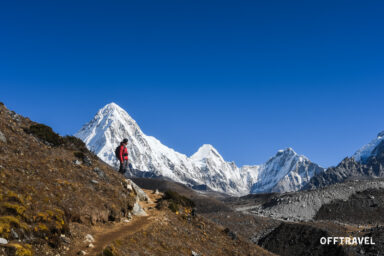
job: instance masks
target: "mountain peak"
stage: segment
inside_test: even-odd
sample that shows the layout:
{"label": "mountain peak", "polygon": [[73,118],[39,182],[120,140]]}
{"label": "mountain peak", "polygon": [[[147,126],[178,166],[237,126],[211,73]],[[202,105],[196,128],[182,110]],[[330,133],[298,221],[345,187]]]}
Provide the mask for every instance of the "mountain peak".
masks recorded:
{"label": "mountain peak", "polygon": [[202,160],[213,157],[222,159],[222,157],[214,147],[210,144],[203,144],[198,150],[198,151],[191,156],[191,159],[196,160]]}
{"label": "mountain peak", "polygon": [[99,110],[99,113],[102,113],[104,115],[115,112],[126,112],[125,110],[120,107],[120,106],[113,102],[112,102],[108,104],[107,104]]}
{"label": "mountain peak", "polygon": [[384,131],[380,131],[382,132],[378,133],[377,137],[380,138],[380,137],[384,137]]}
{"label": "mountain peak", "polygon": [[120,106],[113,102],[107,104],[101,109],[108,109],[113,110],[118,109],[122,109]]}
{"label": "mountain peak", "polygon": [[116,121],[120,121],[124,120],[129,123],[134,123],[136,124],[135,120],[122,108],[114,102],[110,102],[112,103],[107,104],[99,110],[95,117],[101,119],[107,118]]}
{"label": "mountain peak", "polygon": [[277,154],[275,155],[277,156],[283,154],[290,154],[297,155],[297,153],[292,149],[294,148],[289,147],[287,148],[278,150]]}

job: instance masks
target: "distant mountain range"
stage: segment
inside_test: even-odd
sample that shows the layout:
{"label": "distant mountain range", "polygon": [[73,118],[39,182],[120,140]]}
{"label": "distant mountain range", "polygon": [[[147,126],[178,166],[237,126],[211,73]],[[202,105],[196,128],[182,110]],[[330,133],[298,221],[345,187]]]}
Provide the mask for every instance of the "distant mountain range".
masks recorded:
{"label": "distant mountain range", "polygon": [[375,139],[358,150],[352,157],[348,157],[342,160],[342,162],[335,167],[328,168],[325,172],[319,173],[312,177],[308,184],[304,185],[302,189],[313,189],[322,188],[332,184],[338,183],[353,179],[361,179],[384,178],[384,131],[379,133]]}
{"label": "distant mountain range", "polygon": [[234,162],[227,162],[212,145],[204,144],[190,157],[176,151],[162,144],[158,139],[144,134],[134,119],[124,110],[115,103],[110,103],[99,110],[92,120],[86,124],[82,128],[75,136],[83,140],[89,149],[95,153],[103,160],[112,166],[117,166],[117,161],[114,154],[115,149],[123,138],[128,138],[129,142],[128,147],[130,162],[133,168],[126,176],[147,177],[161,177],[180,182],[196,189],[208,189],[236,196],[252,193],[279,192],[295,191],[300,189],[308,183],[313,176],[323,173],[325,169],[312,162],[304,156],[298,154],[291,148],[280,150],[264,164],[238,167]]}

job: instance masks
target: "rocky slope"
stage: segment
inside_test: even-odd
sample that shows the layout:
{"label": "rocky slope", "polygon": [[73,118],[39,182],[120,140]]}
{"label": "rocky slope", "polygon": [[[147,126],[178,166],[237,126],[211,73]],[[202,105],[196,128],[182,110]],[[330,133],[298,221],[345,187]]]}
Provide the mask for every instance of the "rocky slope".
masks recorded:
{"label": "rocky slope", "polygon": [[261,165],[237,167],[235,163],[226,161],[212,145],[202,145],[196,153],[189,157],[174,150],[164,145],[154,137],[145,135],[132,117],[116,104],[110,103],[98,111],[94,118],[81,129],[75,136],[83,140],[91,151],[95,152],[99,157],[112,166],[116,166],[117,162],[114,155],[114,150],[123,138],[128,138],[129,142],[128,147],[132,168],[128,176],[143,177],[163,177],[186,184],[197,189],[208,189],[233,195],[244,195],[251,192],[256,193],[270,191],[277,191],[281,192],[298,190],[307,183],[314,174],[323,171],[322,168],[312,163],[307,158],[298,155],[290,148],[280,151],[266,163]]}
{"label": "rocky slope", "polygon": [[[253,241],[268,250],[280,255],[383,255],[383,248],[384,238],[382,233],[384,222],[383,216],[384,208],[384,179],[376,179],[372,180],[357,180],[334,184],[321,189],[301,191],[282,194],[275,193],[271,194],[250,195],[243,197],[225,199],[227,206],[238,211],[242,215],[236,225],[231,226],[234,232],[246,232],[248,237]],[[372,237],[376,245],[340,246],[324,246],[319,243],[321,236],[346,237]],[[220,217],[216,214],[209,214],[210,217],[219,223],[223,224],[233,221],[233,215],[229,212]],[[257,227],[252,227],[255,220],[259,221]],[[252,215],[254,220],[250,219],[247,215]]]}
{"label": "rocky slope", "polygon": [[92,225],[113,221],[117,221],[128,216],[135,203],[135,196],[123,186],[124,177],[115,172],[112,168],[101,161],[87,149],[82,141],[74,137],[62,137],[53,132],[49,127],[35,123],[7,109],[4,105],[0,103],[0,237],[2,241],[0,248],[0,255],[55,255],[59,253],[65,256],[73,242],[78,239],[82,241],[84,237],[78,237],[78,230],[83,230],[85,234],[90,231]]}
{"label": "rocky slope", "polygon": [[239,211],[262,216],[272,217],[276,219],[287,220],[294,220],[307,221],[313,219],[322,206],[337,200],[347,201],[353,194],[370,189],[379,189],[384,191],[384,180],[382,179],[373,180],[351,181],[343,183],[331,185],[321,189],[305,191],[294,192],[282,194],[275,194],[263,201],[255,201],[249,198],[245,198],[237,202],[234,207]]}

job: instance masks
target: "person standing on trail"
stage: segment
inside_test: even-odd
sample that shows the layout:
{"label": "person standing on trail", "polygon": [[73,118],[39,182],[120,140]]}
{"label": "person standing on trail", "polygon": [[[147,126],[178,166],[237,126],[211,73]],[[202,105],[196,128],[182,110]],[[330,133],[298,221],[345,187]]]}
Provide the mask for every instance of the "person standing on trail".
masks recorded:
{"label": "person standing on trail", "polygon": [[123,174],[127,171],[129,166],[128,163],[128,151],[127,149],[128,139],[125,138],[116,149],[115,152],[116,156],[118,159],[120,163],[120,165],[119,172]]}

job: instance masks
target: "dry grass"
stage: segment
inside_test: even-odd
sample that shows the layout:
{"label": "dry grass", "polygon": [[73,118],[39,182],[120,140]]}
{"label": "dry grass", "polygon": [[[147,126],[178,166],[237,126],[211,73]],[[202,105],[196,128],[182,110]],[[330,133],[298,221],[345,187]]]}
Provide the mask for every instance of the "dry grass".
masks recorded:
{"label": "dry grass", "polygon": [[[0,142],[0,236],[7,239],[11,242],[5,247],[0,249],[0,254],[13,255],[29,255],[28,251],[37,255],[47,252],[66,251],[60,237],[62,235],[75,239],[76,231],[70,230],[70,224],[76,222],[87,227],[99,222],[104,223],[111,219],[117,220],[127,215],[134,203],[134,198],[125,191],[121,183],[123,177],[117,173],[84,148],[83,144],[71,137],[60,137],[46,135],[51,129],[36,124],[28,119],[15,114],[0,104],[0,130],[7,139],[6,143]],[[91,160],[91,166],[83,164],[78,165],[74,164],[74,160],[78,159],[79,153],[75,152],[80,152]],[[107,178],[101,178],[92,170],[97,167],[105,172]],[[62,144],[54,143],[61,140]],[[45,137],[49,142],[45,141]]]}
{"label": "dry grass", "polygon": [[167,208],[155,211],[161,211],[160,218],[145,229],[117,240],[110,244],[108,248],[113,251],[113,256],[124,255],[191,255],[192,250],[193,251],[205,256],[230,255],[256,255],[260,256],[267,255],[275,255],[251,243],[242,237],[238,237],[234,239],[228,235],[224,228],[202,217],[191,217],[190,212],[186,211],[175,213]]}

